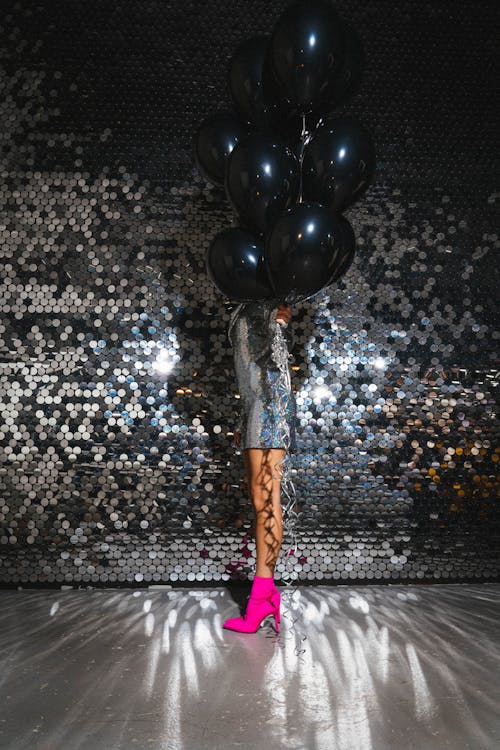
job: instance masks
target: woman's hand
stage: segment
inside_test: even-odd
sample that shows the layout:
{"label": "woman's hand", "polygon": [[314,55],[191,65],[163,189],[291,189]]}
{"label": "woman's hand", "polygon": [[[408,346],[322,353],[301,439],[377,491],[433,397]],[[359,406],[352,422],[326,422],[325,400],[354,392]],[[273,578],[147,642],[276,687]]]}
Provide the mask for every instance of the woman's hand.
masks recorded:
{"label": "woman's hand", "polygon": [[276,321],[282,325],[286,325],[291,321],[292,313],[291,306],[282,304],[278,307],[276,315]]}

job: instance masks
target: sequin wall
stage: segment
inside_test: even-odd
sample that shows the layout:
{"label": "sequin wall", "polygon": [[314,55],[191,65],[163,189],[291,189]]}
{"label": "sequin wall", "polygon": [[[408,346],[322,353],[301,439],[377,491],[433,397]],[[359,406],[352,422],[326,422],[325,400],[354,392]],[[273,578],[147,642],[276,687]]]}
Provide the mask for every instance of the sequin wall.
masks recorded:
{"label": "sequin wall", "polygon": [[[1,579],[4,584],[120,584],[218,582],[254,575],[253,512],[244,487],[241,456],[230,446],[238,400],[226,331],[230,310],[205,276],[204,255],[212,236],[232,221],[223,193],[205,183],[197,173],[191,151],[191,135],[205,116],[228,103],[225,75],[229,55],[243,38],[269,31],[285,4],[274,0],[48,1],[3,0],[0,20],[1,132],[0,232],[2,256],[0,346],[0,503]],[[354,24],[364,42],[367,64],[361,92],[340,110],[356,115],[370,130],[377,146],[377,175],[367,195],[346,213],[357,235],[357,259],[341,283],[294,309],[293,385],[298,403],[298,453],[291,458],[299,511],[295,540],[278,564],[275,577],[303,581],[378,581],[494,579],[499,577],[498,430],[493,406],[497,375],[496,274],[498,183],[498,123],[494,117],[498,10],[496,2],[343,1],[336,8]]]}

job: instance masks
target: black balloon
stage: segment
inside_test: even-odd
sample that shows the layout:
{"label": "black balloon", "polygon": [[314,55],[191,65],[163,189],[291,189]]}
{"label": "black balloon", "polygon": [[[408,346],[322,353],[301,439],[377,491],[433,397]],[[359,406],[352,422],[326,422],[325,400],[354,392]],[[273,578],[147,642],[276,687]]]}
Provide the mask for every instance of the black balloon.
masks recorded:
{"label": "black balloon", "polygon": [[[251,126],[274,134],[289,145],[297,142],[300,137],[303,126],[302,114],[285,98],[271,69],[268,51],[269,36],[262,35],[250,38],[239,45],[230,60],[228,78],[229,89],[233,102],[241,120]],[[319,119],[319,115],[314,120],[315,125]]]}
{"label": "black balloon", "polygon": [[238,118],[231,111],[220,111],[204,119],[195,134],[194,147],[196,161],[201,172],[209,181],[218,186],[224,186],[225,165],[226,159],[236,144],[248,135],[248,128],[240,122]]}
{"label": "black balloon", "polygon": [[262,127],[266,120],[263,96],[262,79],[262,70],[268,42],[268,36],[255,36],[241,43],[233,54],[230,62],[228,79],[230,94],[241,119],[248,124]]}
{"label": "black balloon", "polygon": [[252,134],[237,144],[227,159],[225,184],[227,195],[241,221],[244,225],[261,233],[268,231],[280,214],[297,199],[300,187],[300,165],[294,153],[284,144],[269,134],[257,133]]}
{"label": "black balloon", "polygon": [[329,0],[297,0],[286,8],[274,27],[269,48],[270,64],[284,97],[301,113],[311,112],[321,104],[330,100],[335,79],[339,72],[343,61],[345,42],[341,20]]}
{"label": "black balloon", "polygon": [[264,261],[262,243],[251,233],[239,227],[232,227],[223,230],[214,237],[208,249],[206,257],[206,267],[209,276],[220,292],[229,298],[238,302],[272,298],[273,295]]}
{"label": "black balloon", "polygon": [[270,68],[268,50],[269,36],[262,35],[251,38],[245,41],[237,48],[230,61],[228,78],[231,97],[242,121],[263,131],[269,131],[277,135],[286,142],[295,142],[300,136],[302,128],[302,116],[284,97]]}
{"label": "black balloon", "polygon": [[372,180],[375,168],[375,149],[371,136],[364,126],[353,117],[328,118],[316,131],[304,150],[302,169],[302,179],[303,199],[310,201],[317,201],[339,213],[350,205],[364,193]]}
{"label": "black balloon", "polygon": [[295,105],[284,95],[272,69],[269,47],[263,61],[262,74],[262,91],[265,110],[266,126],[276,134],[289,145],[296,143],[300,137],[303,127],[303,117]]}
{"label": "black balloon", "polygon": [[301,301],[317,293],[330,282],[344,257],[344,236],[340,218],[323,206],[315,203],[298,203],[279,218],[271,230],[266,243],[264,255],[269,276],[275,295],[289,303]]}

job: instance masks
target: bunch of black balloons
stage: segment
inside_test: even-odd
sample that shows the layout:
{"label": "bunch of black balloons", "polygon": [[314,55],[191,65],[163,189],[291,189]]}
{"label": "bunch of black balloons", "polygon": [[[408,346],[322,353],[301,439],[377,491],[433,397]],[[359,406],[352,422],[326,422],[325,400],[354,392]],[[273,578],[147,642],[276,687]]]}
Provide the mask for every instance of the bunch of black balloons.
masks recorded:
{"label": "bunch of black balloons", "polygon": [[332,110],[350,98],[359,89],[364,59],[361,43],[353,27],[339,16],[330,0],[296,0],[287,7],[275,25],[270,36],[256,36],[241,43],[229,63],[229,87],[236,114],[231,110],[218,111],[203,121],[195,134],[195,155],[199,169],[210,182],[224,188],[240,225],[226,228],[213,238],[206,256],[207,273],[222,294],[234,301],[273,299],[288,303],[304,300],[339,279],[349,268],[355,253],[355,234],[341,211],[352,204],[367,190],[375,171],[375,149],[369,132],[355,117],[332,115]]}

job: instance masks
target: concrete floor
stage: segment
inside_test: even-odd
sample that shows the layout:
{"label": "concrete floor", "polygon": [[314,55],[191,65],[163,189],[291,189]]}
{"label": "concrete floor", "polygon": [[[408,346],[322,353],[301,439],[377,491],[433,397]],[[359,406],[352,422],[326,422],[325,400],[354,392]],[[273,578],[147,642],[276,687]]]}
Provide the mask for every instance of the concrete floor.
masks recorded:
{"label": "concrete floor", "polygon": [[256,634],[239,634],[220,628],[225,618],[239,614],[234,594],[243,606],[249,589],[190,589],[22,590],[0,591],[0,747],[4,750],[227,750],[444,750],[499,750],[500,741],[500,584],[479,584],[282,587],[282,632],[276,635],[269,619]]}

